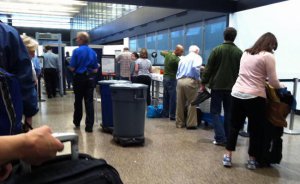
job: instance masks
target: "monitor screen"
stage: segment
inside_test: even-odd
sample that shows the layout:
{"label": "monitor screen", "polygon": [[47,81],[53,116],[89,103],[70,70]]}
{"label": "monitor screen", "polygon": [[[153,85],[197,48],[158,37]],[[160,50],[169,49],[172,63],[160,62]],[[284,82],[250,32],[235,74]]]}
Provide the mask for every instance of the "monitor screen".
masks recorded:
{"label": "monitor screen", "polygon": [[102,75],[115,74],[115,55],[102,55],[101,61],[102,69]]}

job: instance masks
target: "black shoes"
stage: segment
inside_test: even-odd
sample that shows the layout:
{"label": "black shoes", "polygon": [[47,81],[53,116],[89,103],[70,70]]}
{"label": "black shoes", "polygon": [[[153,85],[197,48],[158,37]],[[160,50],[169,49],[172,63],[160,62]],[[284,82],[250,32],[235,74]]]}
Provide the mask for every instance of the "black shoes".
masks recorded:
{"label": "black shoes", "polygon": [[[85,129],[85,131],[91,133],[89,132],[93,132],[93,126],[86,126]],[[77,123],[73,122],[74,126],[75,124],[75,129],[79,129],[80,127],[80,123]]]}
{"label": "black shoes", "polygon": [[197,105],[198,105],[212,96],[211,95],[207,90],[199,92],[198,91],[198,95],[195,99],[191,104],[192,106]]}
{"label": "black shoes", "polygon": [[191,126],[193,127],[186,127],[187,130],[196,130],[198,128],[195,126]]}
{"label": "black shoes", "polygon": [[175,121],[177,119],[173,117],[170,117],[171,122],[172,121]]}
{"label": "black shoes", "polygon": [[80,128],[80,123],[77,123],[73,122],[73,123],[75,126],[75,128]]}
{"label": "black shoes", "polygon": [[93,132],[93,128],[91,127],[86,126],[85,129],[85,131],[89,133]]}

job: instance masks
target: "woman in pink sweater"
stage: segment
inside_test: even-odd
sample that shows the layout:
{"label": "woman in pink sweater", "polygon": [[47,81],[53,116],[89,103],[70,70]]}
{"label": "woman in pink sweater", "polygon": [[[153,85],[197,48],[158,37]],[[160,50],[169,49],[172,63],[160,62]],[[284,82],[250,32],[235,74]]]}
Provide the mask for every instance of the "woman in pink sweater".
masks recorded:
{"label": "woman in pink sweater", "polygon": [[265,83],[267,78],[270,84],[275,88],[281,88],[280,84],[276,74],[275,63],[275,59],[273,53],[277,48],[277,39],[273,34],[268,32],[262,35],[251,48],[247,49],[243,54],[241,59],[240,66],[239,75],[235,84],[232,90],[232,118],[230,127],[229,136],[226,147],[227,151],[224,155],[223,164],[226,167],[231,167],[232,163],[231,164],[232,151],[235,151],[238,134],[244,123],[245,117],[248,117],[248,123],[250,135],[249,150],[248,149],[249,158],[247,166],[248,169],[256,169],[257,159],[258,161],[262,153],[263,131],[264,124],[267,123],[266,116],[266,102]]}

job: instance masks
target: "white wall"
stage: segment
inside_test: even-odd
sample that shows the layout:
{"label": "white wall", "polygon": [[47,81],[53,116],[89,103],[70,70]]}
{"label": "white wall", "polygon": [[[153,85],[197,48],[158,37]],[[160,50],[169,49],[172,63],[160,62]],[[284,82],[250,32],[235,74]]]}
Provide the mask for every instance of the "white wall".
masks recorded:
{"label": "white wall", "polygon": [[[67,52],[69,52],[69,53],[71,57],[74,49],[75,51],[75,49],[79,47],[77,46],[66,46],[65,49],[65,53]],[[65,55],[67,54],[64,54],[64,56]]]}
{"label": "white wall", "polygon": [[[278,47],[275,53],[277,74],[278,72],[278,78],[285,79],[300,78],[300,46],[299,48],[300,40],[300,10],[299,12],[300,4],[300,0],[290,0],[287,1],[270,5],[239,12],[230,15],[229,25],[237,29],[238,33],[235,43],[243,50],[244,50],[252,46],[261,35],[267,32],[272,32],[277,37],[278,43]],[[300,88],[298,87],[297,101],[299,102],[297,108],[300,109]],[[292,84],[287,84],[289,90],[292,90]]]}

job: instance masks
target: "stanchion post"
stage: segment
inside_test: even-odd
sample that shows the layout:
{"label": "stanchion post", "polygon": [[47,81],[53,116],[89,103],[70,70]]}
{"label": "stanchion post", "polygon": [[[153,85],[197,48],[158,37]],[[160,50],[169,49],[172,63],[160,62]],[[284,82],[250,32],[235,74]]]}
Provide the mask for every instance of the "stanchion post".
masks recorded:
{"label": "stanchion post", "polygon": [[37,85],[38,89],[37,87],[38,93],[38,100],[39,102],[43,102],[47,101],[43,99],[41,97],[41,76],[38,76],[38,84]]}
{"label": "stanchion post", "polygon": [[[294,135],[300,135],[300,131],[298,130],[294,130],[294,124],[295,112],[292,108],[290,115],[290,119],[288,129],[286,129],[285,128],[284,133]],[[294,81],[293,88],[293,96],[296,100],[297,91],[297,88],[299,80],[298,78],[294,78],[293,83]]]}

